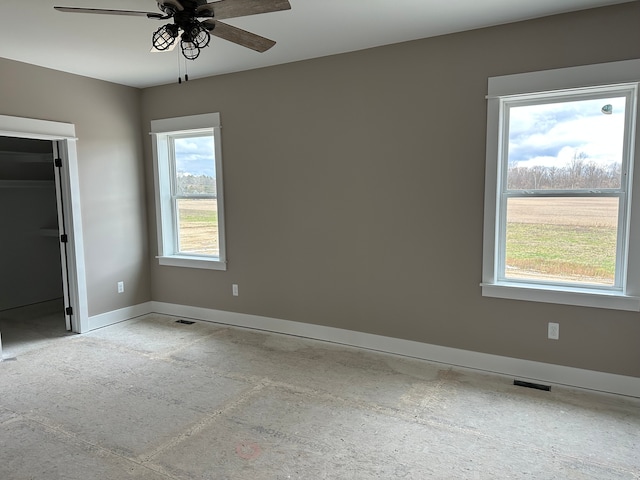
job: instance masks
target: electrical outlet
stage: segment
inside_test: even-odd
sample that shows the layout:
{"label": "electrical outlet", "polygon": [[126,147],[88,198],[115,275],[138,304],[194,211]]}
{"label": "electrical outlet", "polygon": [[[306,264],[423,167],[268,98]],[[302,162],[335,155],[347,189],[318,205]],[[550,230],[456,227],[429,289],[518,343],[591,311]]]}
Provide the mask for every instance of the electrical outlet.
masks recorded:
{"label": "electrical outlet", "polygon": [[123,293],[124,291],[124,283],[123,281],[119,281],[117,284],[117,289],[118,293]]}
{"label": "electrical outlet", "polygon": [[552,339],[557,340],[559,339],[559,324],[550,322],[548,324],[548,339]]}
{"label": "electrical outlet", "polygon": [[239,294],[238,289],[238,285],[236,284],[232,284],[232,290],[233,296],[238,296]]}

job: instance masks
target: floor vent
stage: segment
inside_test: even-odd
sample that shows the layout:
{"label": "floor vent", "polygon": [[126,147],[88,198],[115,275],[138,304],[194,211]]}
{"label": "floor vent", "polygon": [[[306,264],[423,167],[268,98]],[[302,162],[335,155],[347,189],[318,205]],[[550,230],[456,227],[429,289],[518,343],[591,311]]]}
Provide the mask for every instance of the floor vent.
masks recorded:
{"label": "floor vent", "polygon": [[518,380],[514,380],[514,385],[519,386],[536,389],[546,391],[550,391],[551,386],[547,385],[546,385],[528,382]]}
{"label": "floor vent", "polygon": [[181,319],[182,320],[177,320],[176,323],[178,323],[187,325],[191,325],[195,323],[194,321],[183,320]]}

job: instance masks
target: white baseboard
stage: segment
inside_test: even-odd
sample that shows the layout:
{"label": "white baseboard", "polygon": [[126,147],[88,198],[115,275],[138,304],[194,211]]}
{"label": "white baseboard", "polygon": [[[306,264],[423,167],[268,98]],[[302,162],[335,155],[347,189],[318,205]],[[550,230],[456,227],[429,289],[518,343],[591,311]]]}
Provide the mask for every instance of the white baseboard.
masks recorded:
{"label": "white baseboard", "polygon": [[[151,312],[211,322],[296,336],[398,355],[512,377],[516,379],[533,381],[539,383],[560,385],[640,398],[640,378],[587,370],[458,349],[330,327],[254,315],[152,301],[130,308],[137,313],[129,318]],[[115,312],[114,318],[125,320],[122,316],[127,308]],[[109,320],[113,317],[104,317]]]}
{"label": "white baseboard", "polygon": [[154,312],[152,311],[152,302],[146,302],[144,303],[120,309],[89,317],[88,320],[88,331],[94,330],[100,328],[118,323],[139,316]]}

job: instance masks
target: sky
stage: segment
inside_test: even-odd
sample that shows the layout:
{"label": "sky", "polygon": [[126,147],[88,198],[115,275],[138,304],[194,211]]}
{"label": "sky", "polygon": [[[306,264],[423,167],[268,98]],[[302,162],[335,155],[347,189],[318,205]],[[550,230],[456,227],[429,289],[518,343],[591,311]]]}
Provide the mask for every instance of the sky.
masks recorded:
{"label": "sky", "polygon": [[214,143],[213,135],[203,137],[176,138],[174,142],[176,158],[176,168],[178,173],[187,173],[195,176],[202,175],[210,176],[215,178]]}
{"label": "sky", "polygon": [[[592,161],[602,166],[622,162],[625,97],[613,97],[590,100],[583,100],[550,104],[520,106],[510,108],[509,132],[509,164],[527,167],[538,166],[554,166],[560,168],[567,166],[576,154],[583,153],[587,156],[586,162]],[[607,115],[602,112],[604,105],[611,105],[612,113]]]}

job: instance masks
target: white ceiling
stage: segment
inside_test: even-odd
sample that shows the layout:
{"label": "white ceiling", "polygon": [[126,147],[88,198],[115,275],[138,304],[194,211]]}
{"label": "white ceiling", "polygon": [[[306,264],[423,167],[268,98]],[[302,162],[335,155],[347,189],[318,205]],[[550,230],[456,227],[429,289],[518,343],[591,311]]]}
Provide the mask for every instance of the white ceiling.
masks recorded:
{"label": "white ceiling", "polygon": [[[258,53],[214,37],[198,58],[187,65],[190,78],[205,77],[369,48],[389,44],[595,7],[624,3],[630,0],[290,0],[292,10],[233,19],[224,21],[276,41],[276,46],[264,53]],[[151,34],[163,23],[142,17],[60,13],[54,10],[52,6],[158,11],[155,0],[0,0],[0,57],[140,88],[176,82],[178,75],[178,49],[169,53],[150,53]]]}

